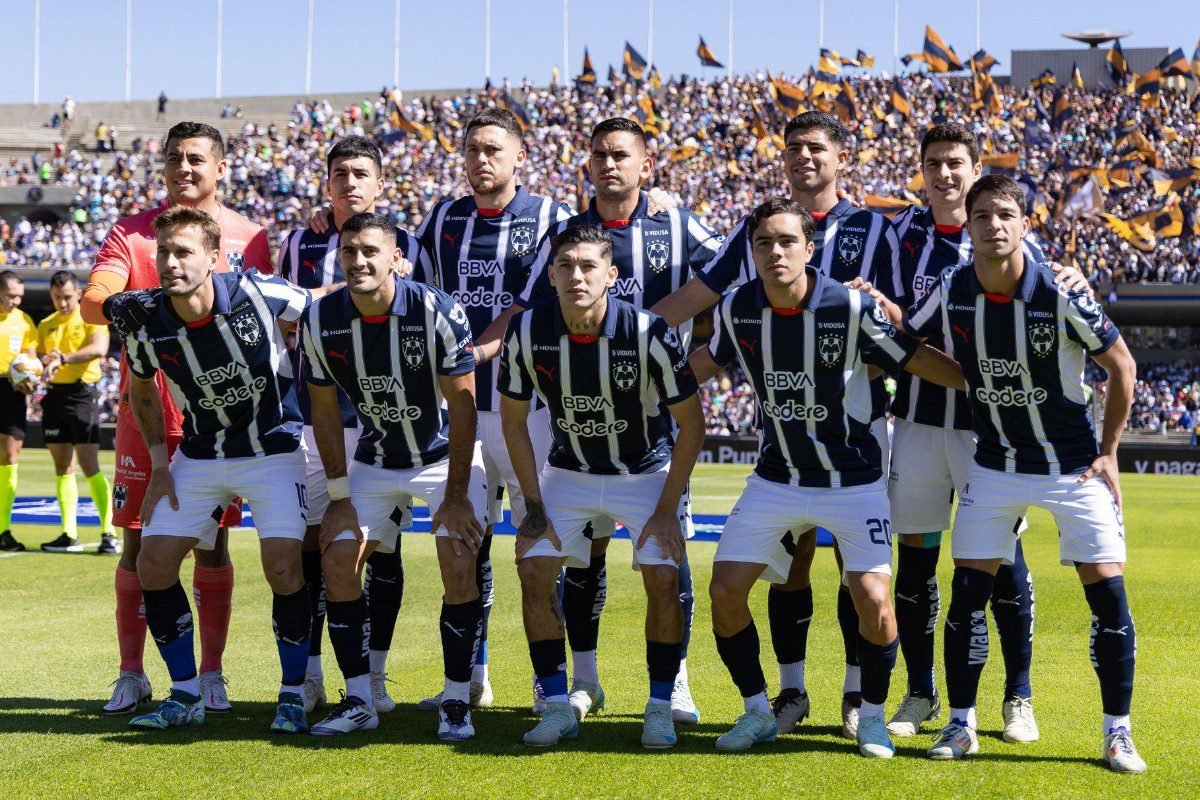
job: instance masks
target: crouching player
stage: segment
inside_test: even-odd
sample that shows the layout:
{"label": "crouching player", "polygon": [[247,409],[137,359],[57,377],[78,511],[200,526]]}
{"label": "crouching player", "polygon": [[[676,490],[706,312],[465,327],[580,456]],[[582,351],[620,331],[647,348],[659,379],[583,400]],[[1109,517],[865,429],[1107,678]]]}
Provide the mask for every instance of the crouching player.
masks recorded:
{"label": "crouching player", "polygon": [[[172,678],[171,696],[154,711],[131,719],[130,727],[146,729],[202,724],[205,716],[193,648],[193,619],[188,599],[178,577],[181,561],[193,548],[212,549],[224,508],[238,495],[251,503],[260,541],[262,564],[273,593],[272,619],[282,670],[277,713],[270,730],[283,733],[305,732],[302,689],[308,653],[310,610],[300,562],[306,502],[300,420],[282,326],[297,322],[310,301],[308,292],[285,281],[253,272],[215,274],[221,243],[220,227],[204,212],[178,205],[165,210],[153,221],[157,237],[156,265],[162,289],[143,294],[149,318],[124,340],[131,374],[130,403],[152,459],[152,470],[141,513],[144,524],[137,566],[145,602],[147,624]],[[161,397],[154,381],[160,370],[183,416],[183,438],[169,465]]]}
{"label": "crouching player", "polygon": [[[505,339],[499,383],[502,423],[509,454],[526,500],[526,515],[518,531],[516,555],[523,596],[523,617],[533,668],[548,705],[540,723],[523,737],[528,746],[550,746],[577,734],[578,724],[567,693],[564,619],[554,585],[562,566],[584,567],[589,564],[596,517],[608,516],[626,525],[634,544],[634,568],[640,570],[648,600],[645,628],[650,690],[641,742],[648,749],[665,749],[676,743],[670,702],[680,664],[684,614],[679,600],[678,573],[685,551],[682,496],[703,441],[703,415],[678,334],[659,318],[608,294],[617,277],[611,235],[600,227],[576,226],[557,234],[551,243],[549,275],[558,296],[513,317]],[[527,422],[535,390],[550,409],[553,446],[540,480]],[[670,420],[659,410],[664,404],[679,427],[672,445]]]}
{"label": "crouching player", "polygon": [[698,381],[705,381],[737,358],[754,388],[764,435],[759,461],[726,525],[716,552],[710,592],[718,651],[743,697],[746,713],[716,742],[718,750],[743,750],[776,739],[777,729],[759,660],[759,637],[746,600],[756,580],[786,581],[795,544],[793,532],[819,525],[831,530],[839,544],[848,587],[860,620],[856,640],[863,692],[856,737],[860,752],[866,757],[889,758],[894,754],[882,714],[899,641],[890,594],[891,544],[889,509],[879,443],[872,434],[869,364],[893,373],[903,369],[940,385],[962,388],[961,369],[945,354],[900,335],[870,298],[806,267],[812,255],[813,218],[796,202],[779,198],[760,205],[747,221],[752,256],[759,277],[726,295],[719,304],[714,336],[708,347],[695,350],[689,358]]}

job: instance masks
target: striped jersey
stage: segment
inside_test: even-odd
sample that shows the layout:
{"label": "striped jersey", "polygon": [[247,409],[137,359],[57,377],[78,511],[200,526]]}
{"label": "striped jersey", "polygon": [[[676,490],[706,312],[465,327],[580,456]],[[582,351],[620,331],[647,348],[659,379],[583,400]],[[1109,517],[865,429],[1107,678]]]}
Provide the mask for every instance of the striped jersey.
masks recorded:
{"label": "striped jersey", "polygon": [[130,372],[142,379],[153,378],[160,369],[183,418],[180,450],[189,458],[202,459],[254,457],[295,451],[300,446],[302,422],[296,400],[294,375],[280,324],[297,322],[311,301],[309,292],[280,278],[255,272],[213,274],[214,299],[211,317],[185,324],[160,288],[151,291],[158,309],[142,329],[124,340]]}
{"label": "striped jersey", "polygon": [[[513,303],[526,283],[537,252],[537,244],[553,225],[570,216],[566,206],[552,199],[534,196],[519,186],[515,197],[504,209],[480,209],[473,195],[440,202],[426,216],[418,233],[421,257],[412,276],[414,280],[436,286],[451,295],[466,311],[474,337],[479,337],[501,311]],[[493,359],[476,367],[478,410],[499,411],[499,398],[496,389],[497,366]]]}
{"label": "striped jersey", "polygon": [[1084,293],[1069,293],[1054,285],[1052,269],[1037,261],[1027,261],[1014,297],[984,293],[973,266],[947,270],[930,291],[906,312],[905,327],[918,336],[938,335],[954,343],[954,356],[964,371],[977,443],[975,461],[983,467],[1012,473],[1054,475],[1084,472],[1099,453],[1087,406],[1083,376],[1086,355],[1104,353],[1120,336],[1099,305]]}
{"label": "striped jersey", "polygon": [[449,419],[438,377],[468,374],[475,369],[471,332],[464,309],[442,290],[395,276],[395,296],[387,315],[361,316],[345,286],[314,301],[300,326],[306,379],[315,385],[340,387],[351,400],[362,428],[354,459],[365,464],[392,469],[405,469],[438,463],[449,456]]}
{"label": "striped jersey", "polygon": [[811,294],[801,308],[773,309],[758,278],[726,294],[719,304],[709,351],[717,365],[726,366],[736,358],[753,386],[761,447],[755,473],[766,480],[805,487],[843,487],[873,483],[882,477],[880,446],[870,430],[873,402],[867,365],[875,365],[894,375],[902,369],[919,345],[892,326],[872,299],[859,291],[850,289],[808,266]]}
{"label": "striped jersey", "polygon": [[679,334],[658,317],[621,300],[610,297],[599,336],[570,336],[557,299],[548,300],[512,317],[501,354],[500,391],[508,397],[528,401],[536,392],[550,409],[553,444],[547,463],[555,467],[593,474],[638,474],[655,470],[671,459],[671,418],[664,406],[682,402],[697,393],[697,384],[687,362]]}
{"label": "striped jersey", "polygon": [[[287,234],[279,250],[276,274],[306,289],[323,288],[346,280],[339,263],[339,232],[332,226],[321,234],[306,228],[293,230]],[[421,258],[417,238],[397,226],[396,230],[397,246],[407,261],[416,266]],[[297,396],[304,424],[312,426],[311,409],[306,382],[297,381]],[[357,424],[353,405],[339,389],[338,396],[345,428],[353,428]],[[303,375],[301,364],[301,349],[298,343],[291,353],[294,375]]]}
{"label": "striped jersey", "polygon": [[[594,199],[587,211],[561,222],[541,241],[529,281],[517,301],[526,308],[556,294],[549,281],[548,269],[551,238],[567,228],[582,225],[606,228],[612,237],[614,249],[612,262],[618,271],[616,282],[610,289],[610,296],[629,302],[638,308],[648,309],[679,288],[715,256],[722,239],[689,210],[677,208],[648,216],[648,195],[643,191],[630,220],[603,221],[597,212]],[[681,327],[686,340],[690,334],[689,323]]]}
{"label": "striped jersey", "polygon": [[[927,207],[910,206],[892,219],[899,242],[900,294],[896,299],[901,308],[907,308],[922,298],[937,281],[944,270],[970,263],[973,256],[973,246],[965,227],[935,224],[932,210]],[[964,392],[932,384],[908,373],[897,376],[897,385],[891,408],[896,417],[920,424],[963,430],[971,429],[970,405]],[[1024,238],[1024,252],[1027,260],[1044,261],[1040,245],[1032,232]],[[954,356],[953,340],[943,340],[939,333],[929,337],[928,343]]]}

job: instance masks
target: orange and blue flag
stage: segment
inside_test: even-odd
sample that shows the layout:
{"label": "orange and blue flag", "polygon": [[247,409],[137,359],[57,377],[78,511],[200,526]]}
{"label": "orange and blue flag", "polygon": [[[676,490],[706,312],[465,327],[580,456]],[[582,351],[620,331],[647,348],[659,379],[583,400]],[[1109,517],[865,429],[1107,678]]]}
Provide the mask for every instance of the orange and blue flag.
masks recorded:
{"label": "orange and blue flag", "polygon": [[987,73],[992,68],[998,64],[998,60],[988,53],[985,49],[981,49],[972,55],[969,61],[969,65],[972,70],[979,73]]}
{"label": "orange and blue flag", "polygon": [[587,48],[585,47],[583,62],[583,66],[580,74],[574,78],[576,84],[595,84],[597,79],[596,72]]}
{"label": "orange and blue flag", "polygon": [[626,41],[623,56],[623,72],[626,77],[638,80],[642,80],[646,74],[647,62],[632,46],[628,41]]}
{"label": "orange and blue flag", "polygon": [[532,120],[524,104],[516,102],[508,92],[502,92],[498,98],[499,104],[504,108],[512,112],[516,118],[523,132],[527,132],[532,125]]}
{"label": "orange and blue flag", "polygon": [[1185,76],[1189,74],[1191,69],[1191,64],[1183,52],[1182,48],[1176,48],[1163,59],[1158,66],[1162,77],[1179,76]]}
{"label": "orange and blue flag", "polygon": [[1124,84],[1131,72],[1129,65],[1124,55],[1122,47],[1119,39],[1116,39],[1106,58],[1107,66],[1111,78],[1118,86]]}
{"label": "orange and blue flag", "polygon": [[925,29],[925,36],[922,59],[930,68],[934,72],[942,73],[962,70],[965,66],[952,47],[944,41],[940,35],[928,24]]}

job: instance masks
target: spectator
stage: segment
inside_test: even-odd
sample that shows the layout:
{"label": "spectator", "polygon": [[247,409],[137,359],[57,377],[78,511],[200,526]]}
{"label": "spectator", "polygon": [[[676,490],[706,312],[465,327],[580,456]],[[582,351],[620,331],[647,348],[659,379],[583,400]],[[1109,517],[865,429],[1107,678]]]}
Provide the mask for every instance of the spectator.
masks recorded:
{"label": "spectator", "polygon": [[156,119],[161,120],[165,118],[167,110],[168,100],[169,100],[164,91],[160,91],[160,94],[157,99],[157,106]]}
{"label": "spectator", "polygon": [[109,145],[109,128],[102,120],[97,123],[94,133],[96,142],[96,152],[106,152]]}

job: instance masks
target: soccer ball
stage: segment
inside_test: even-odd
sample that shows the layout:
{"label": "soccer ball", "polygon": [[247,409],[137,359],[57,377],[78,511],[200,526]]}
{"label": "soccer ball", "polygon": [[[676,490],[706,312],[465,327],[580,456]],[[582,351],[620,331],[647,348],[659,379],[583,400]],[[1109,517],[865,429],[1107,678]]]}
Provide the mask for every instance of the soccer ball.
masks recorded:
{"label": "soccer ball", "polygon": [[14,387],[23,383],[34,381],[42,375],[42,365],[39,359],[26,353],[20,353],[15,356],[10,365],[9,371],[10,379]]}

